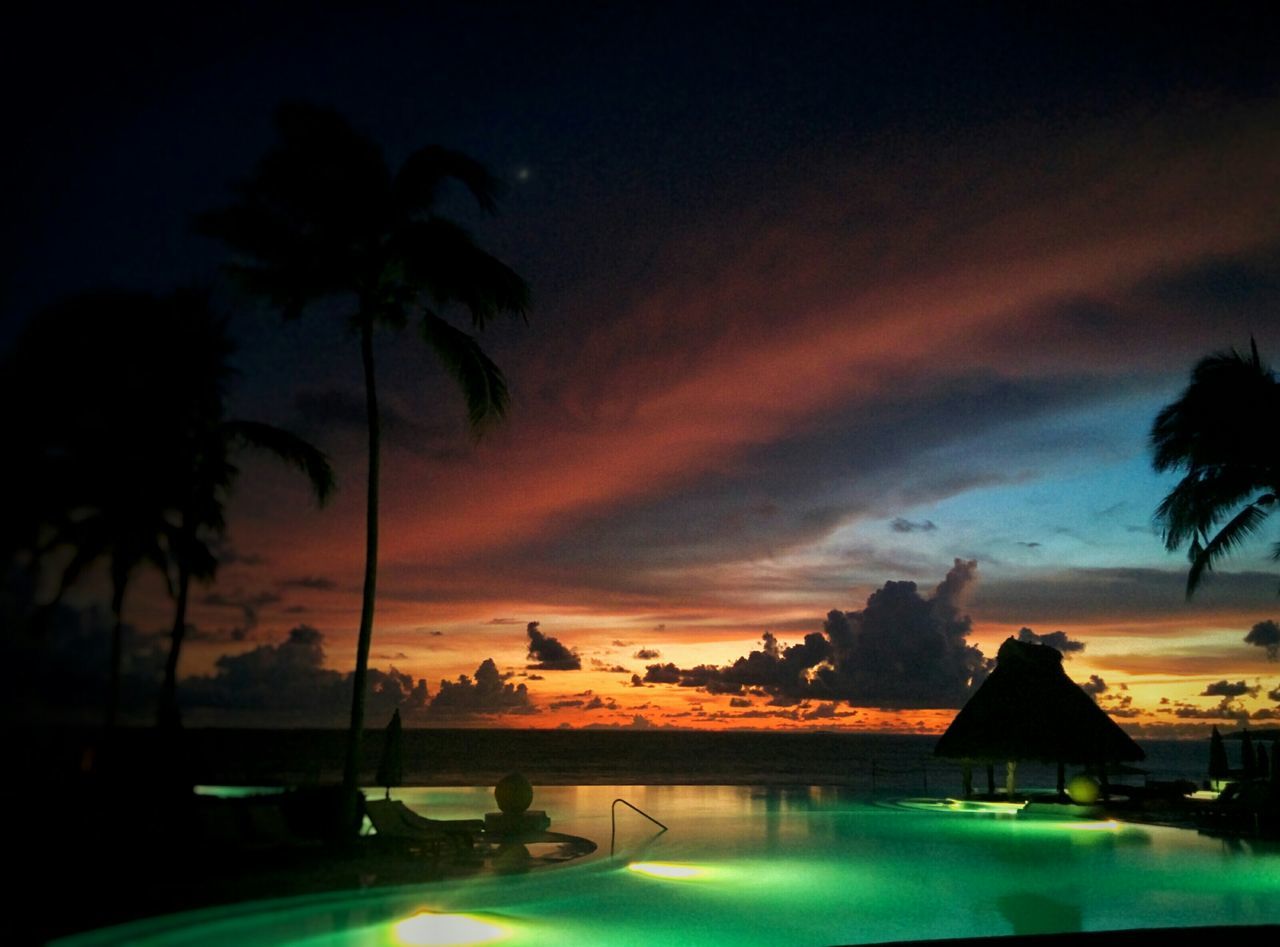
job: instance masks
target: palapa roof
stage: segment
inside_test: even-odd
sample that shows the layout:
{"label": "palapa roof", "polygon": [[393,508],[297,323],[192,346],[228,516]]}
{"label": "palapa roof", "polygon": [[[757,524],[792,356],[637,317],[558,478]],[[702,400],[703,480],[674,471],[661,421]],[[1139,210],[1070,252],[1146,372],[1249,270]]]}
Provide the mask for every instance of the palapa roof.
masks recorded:
{"label": "palapa roof", "polygon": [[934,756],[983,762],[1018,760],[1075,763],[1092,763],[1143,760],[1145,753],[1062,669],[1062,653],[1050,647],[1009,638],[999,648],[996,668],[962,708],[936,746]]}

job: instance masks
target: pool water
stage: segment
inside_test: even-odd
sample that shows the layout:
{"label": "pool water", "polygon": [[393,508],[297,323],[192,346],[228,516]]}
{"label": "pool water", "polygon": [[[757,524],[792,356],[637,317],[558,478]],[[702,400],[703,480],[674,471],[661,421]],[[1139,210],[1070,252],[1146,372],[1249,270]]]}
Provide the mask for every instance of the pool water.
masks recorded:
{"label": "pool water", "polygon": [[[360,892],[259,902],[159,918],[70,938],[65,945],[105,944],[372,945],[485,943],[513,947],[528,945],[827,945],[914,939],[1141,927],[1280,923],[1280,846],[1212,838],[1184,829],[1080,819],[1067,820],[860,798],[834,788],[775,789],[703,786],[591,786],[539,788],[534,804],[552,815],[552,830],[588,837],[600,845],[596,853],[562,867]],[[474,816],[493,807],[490,789],[403,789],[398,796],[420,812],[443,818]],[[670,826],[666,833],[624,806],[618,806],[612,856],[610,802],[620,796]]]}

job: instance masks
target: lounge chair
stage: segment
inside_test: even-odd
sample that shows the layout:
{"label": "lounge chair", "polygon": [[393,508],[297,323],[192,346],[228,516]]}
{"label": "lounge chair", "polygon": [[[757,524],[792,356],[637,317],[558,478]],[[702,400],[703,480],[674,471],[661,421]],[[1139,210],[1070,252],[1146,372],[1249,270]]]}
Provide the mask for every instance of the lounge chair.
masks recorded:
{"label": "lounge chair", "polygon": [[484,829],[483,820],[437,820],[424,817],[414,812],[399,800],[374,800],[365,801],[365,810],[376,835],[390,843],[415,848],[431,849],[437,855],[446,843],[458,854],[472,850],[476,835]]}

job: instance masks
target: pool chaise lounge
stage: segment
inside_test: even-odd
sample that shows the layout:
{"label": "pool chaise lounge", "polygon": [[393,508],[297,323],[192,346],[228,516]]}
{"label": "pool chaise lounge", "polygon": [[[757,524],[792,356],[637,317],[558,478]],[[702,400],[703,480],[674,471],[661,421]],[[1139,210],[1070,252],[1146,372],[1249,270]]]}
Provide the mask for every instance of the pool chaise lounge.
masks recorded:
{"label": "pool chaise lounge", "polygon": [[398,800],[375,800],[365,801],[365,811],[378,838],[411,847],[426,846],[438,850],[446,843],[458,851],[471,850],[476,838],[485,828],[481,819],[451,820],[439,820],[423,817]]}

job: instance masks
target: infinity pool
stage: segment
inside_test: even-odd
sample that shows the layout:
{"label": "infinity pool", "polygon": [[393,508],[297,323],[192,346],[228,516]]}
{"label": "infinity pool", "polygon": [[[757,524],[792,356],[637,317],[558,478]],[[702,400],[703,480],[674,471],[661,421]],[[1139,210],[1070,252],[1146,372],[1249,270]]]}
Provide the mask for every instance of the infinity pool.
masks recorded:
{"label": "infinity pool", "polygon": [[[829,945],[929,938],[1170,926],[1280,923],[1280,846],[1218,840],[1183,829],[1088,820],[1061,821],[1011,813],[961,811],[937,805],[870,801],[828,788],[778,790],[746,787],[592,786],[539,788],[534,805],[552,815],[552,830],[588,837],[600,844],[596,854],[561,867],[359,892],[250,903],[149,920],[66,939],[65,945],[381,945],[486,943],[511,947],[527,945]],[[443,818],[473,816],[493,807],[490,789],[402,789],[398,797],[421,812]],[[664,834],[638,814],[619,805],[612,856],[610,803],[620,796],[670,826]]]}

